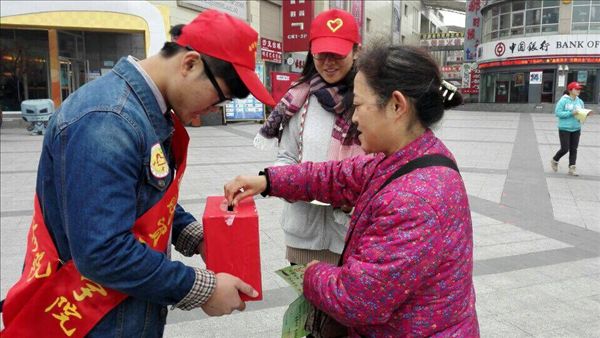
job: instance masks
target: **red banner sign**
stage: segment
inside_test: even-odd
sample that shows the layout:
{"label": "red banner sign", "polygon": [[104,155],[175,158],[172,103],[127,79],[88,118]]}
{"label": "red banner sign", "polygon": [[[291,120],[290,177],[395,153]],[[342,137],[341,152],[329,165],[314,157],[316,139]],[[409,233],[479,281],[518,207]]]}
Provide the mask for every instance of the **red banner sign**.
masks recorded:
{"label": "red banner sign", "polygon": [[536,58],[520,59],[508,60],[489,62],[480,63],[478,67],[482,69],[496,67],[512,66],[525,65],[548,64],[578,63],[585,63],[596,64],[600,63],[600,57],[556,57]]}
{"label": "red banner sign", "polygon": [[301,74],[295,73],[271,72],[271,88],[272,88],[271,92],[272,96],[276,102],[279,102],[288,90],[293,82],[297,80]]}
{"label": "red banner sign", "polygon": [[283,25],[283,52],[308,51],[309,47],[309,33],[313,15],[313,3],[309,0],[284,0],[282,5]]}
{"label": "red banner sign", "polygon": [[263,61],[278,63],[282,63],[283,51],[281,42],[265,38],[261,38],[261,56]]}

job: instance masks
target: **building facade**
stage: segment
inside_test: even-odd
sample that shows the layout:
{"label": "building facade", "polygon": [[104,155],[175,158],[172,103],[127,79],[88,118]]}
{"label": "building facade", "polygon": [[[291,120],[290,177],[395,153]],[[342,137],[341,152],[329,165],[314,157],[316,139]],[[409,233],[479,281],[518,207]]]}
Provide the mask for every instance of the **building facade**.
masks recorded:
{"label": "building facade", "polygon": [[598,104],[600,96],[600,0],[564,0],[496,1],[482,2],[481,8],[482,26],[481,43],[478,47],[477,63],[480,71],[479,99],[481,103],[534,104],[554,103],[561,97],[569,82],[576,81],[584,85],[580,97],[588,104]]}
{"label": "building facade", "polygon": [[141,59],[159,51],[167,37],[169,23],[168,10],[163,7],[152,5],[146,2],[116,2],[78,1],[61,2],[39,1],[1,1],[0,54],[0,106],[3,111],[19,111],[22,100],[47,98],[51,98],[57,106],[72,92],[82,85],[107,72],[123,56],[131,55]]}

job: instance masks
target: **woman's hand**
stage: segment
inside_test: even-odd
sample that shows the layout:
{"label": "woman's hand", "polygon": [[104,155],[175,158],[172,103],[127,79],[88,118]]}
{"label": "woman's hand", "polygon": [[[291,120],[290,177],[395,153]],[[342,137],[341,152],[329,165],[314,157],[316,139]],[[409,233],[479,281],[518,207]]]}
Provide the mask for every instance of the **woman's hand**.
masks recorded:
{"label": "woman's hand", "polygon": [[320,262],[317,260],[313,260],[307,264],[306,267],[306,268],[310,268],[309,267],[318,263]]}
{"label": "woman's hand", "polygon": [[262,175],[258,176],[239,176],[224,185],[224,195],[230,205],[235,206],[244,198],[258,194],[266,190],[267,182],[266,176]]}

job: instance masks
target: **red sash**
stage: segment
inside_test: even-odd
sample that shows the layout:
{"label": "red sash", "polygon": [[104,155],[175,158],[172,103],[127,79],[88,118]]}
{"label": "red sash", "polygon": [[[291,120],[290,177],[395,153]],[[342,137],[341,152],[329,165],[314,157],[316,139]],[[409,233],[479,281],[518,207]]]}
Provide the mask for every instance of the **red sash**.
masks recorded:
{"label": "red sash", "polygon": [[[22,278],[9,290],[3,308],[3,320],[5,328],[1,333],[3,337],[83,337],[110,311],[126,298],[125,294],[102,286],[82,276],[77,270],[71,259],[58,269],[60,265],[58,254],[45,224],[37,196],[34,199],[34,213],[27,239],[27,248]],[[135,237],[156,251],[163,252],[167,249],[181,181],[185,170],[189,137],[181,122],[173,115],[175,131],[173,136],[172,149],[178,168],[171,184],[163,198],[137,219],[132,230]]]}

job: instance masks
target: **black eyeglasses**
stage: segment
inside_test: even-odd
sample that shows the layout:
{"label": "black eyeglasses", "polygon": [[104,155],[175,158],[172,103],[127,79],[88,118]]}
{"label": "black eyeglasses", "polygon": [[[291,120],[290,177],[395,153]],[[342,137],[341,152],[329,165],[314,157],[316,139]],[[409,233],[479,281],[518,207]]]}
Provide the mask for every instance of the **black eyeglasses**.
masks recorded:
{"label": "black eyeglasses", "polygon": [[201,60],[203,64],[204,70],[205,73],[209,80],[212,84],[214,88],[217,92],[219,97],[219,101],[212,105],[213,106],[221,104],[232,100],[231,98],[225,96],[217,81],[207,63],[201,55]]}

